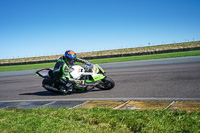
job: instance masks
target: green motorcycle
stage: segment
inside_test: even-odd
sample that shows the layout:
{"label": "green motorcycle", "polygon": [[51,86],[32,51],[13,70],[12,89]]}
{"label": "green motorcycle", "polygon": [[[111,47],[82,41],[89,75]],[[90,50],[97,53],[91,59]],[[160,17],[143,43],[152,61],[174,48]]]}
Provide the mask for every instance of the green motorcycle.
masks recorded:
{"label": "green motorcycle", "polygon": [[83,66],[77,65],[73,65],[71,68],[70,76],[77,81],[74,84],[68,88],[68,87],[60,85],[53,79],[53,72],[51,69],[47,68],[48,69],[43,69],[36,71],[36,75],[41,77],[44,78],[42,85],[46,90],[57,93],[62,93],[67,94],[74,91],[83,92],[88,91],[95,88],[95,87],[100,89],[103,90],[109,90],[115,87],[115,83],[111,78],[107,77],[105,71],[97,64],[93,64],[92,67],[92,71],[88,72],[87,72]]}

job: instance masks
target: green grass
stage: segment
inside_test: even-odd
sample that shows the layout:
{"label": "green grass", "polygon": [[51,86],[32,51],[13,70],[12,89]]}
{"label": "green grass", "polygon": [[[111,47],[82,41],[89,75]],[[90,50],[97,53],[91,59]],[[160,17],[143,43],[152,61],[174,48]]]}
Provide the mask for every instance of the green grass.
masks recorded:
{"label": "green grass", "polygon": [[[97,64],[103,63],[118,62],[128,61],[143,60],[153,59],[168,58],[178,57],[191,56],[200,55],[200,50],[196,50],[194,51],[178,52],[169,53],[159,54],[146,55],[134,56],[121,57],[111,58],[98,59],[88,60],[92,63]],[[54,63],[43,63],[41,64],[37,64],[21,65],[5,66],[1,66],[0,68],[0,72],[3,71],[10,71],[23,70],[34,69],[47,68],[51,68],[56,64]]]}
{"label": "green grass", "polygon": [[118,62],[130,61],[143,60],[155,59],[166,58],[182,57],[189,56],[193,56],[200,55],[200,50],[196,50],[194,51],[178,52],[169,53],[157,54],[147,55],[131,56],[123,57],[109,58],[99,59],[91,60],[92,63],[103,63]]}
{"label": "green grass", "polygon": [[188,114],[184,111],[158,110],[148,110],[144,111],[132,110],[119,110],[99,108],[87,109],[75,109],[61,108],[57,109],[49,108],[36,108],[34,109],[18,109],[10,110],[0,109],[0,133],[9,133],[13,132],[18,133],[31,133],[35,132],[40,133],[72,133],[70,132],[79,133],[106,133],[113,132],[118,133],[141,132],[155,133],[156,132],[167,132],[171,133],[176,132],[182,132],[195,133],[200,132],[200,112],[195,112]]}
{"label": "green grass", "polygon": [[25,70],[35,69],[44,68],[51,68],[56,64],[54,63],[42,63],[40,64],[34,64],[20,65],[6,66],[1,66],[0,68],[0,72],[5,71],[10,71]]}

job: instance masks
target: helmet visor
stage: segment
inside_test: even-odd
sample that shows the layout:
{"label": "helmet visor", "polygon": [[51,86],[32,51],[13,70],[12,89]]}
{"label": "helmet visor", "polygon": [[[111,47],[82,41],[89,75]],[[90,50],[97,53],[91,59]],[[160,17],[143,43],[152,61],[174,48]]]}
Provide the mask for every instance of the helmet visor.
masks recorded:
{"label": "helmet visor", "polygon": [[75,59],[65,59],[65,60],[68,64],[73,65],[75,64]]}

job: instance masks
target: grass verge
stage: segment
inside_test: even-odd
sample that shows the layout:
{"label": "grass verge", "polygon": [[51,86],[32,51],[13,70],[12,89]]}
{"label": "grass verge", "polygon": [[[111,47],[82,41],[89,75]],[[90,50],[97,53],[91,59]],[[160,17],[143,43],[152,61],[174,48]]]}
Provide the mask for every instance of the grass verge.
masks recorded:
{"label": "grass verge", "polygon": [[[158,54],[148,55],[132,56],[122,57],[110,58],[98,59],[88,60],[92,63],[97,64],[103,63],[118,62],[128,61],[143,60],[153,59],[168,58],[178,57],[191,56],[200,55],[200,50],[197,50],[193,51],[178,52],[168,53]],[[0,68],[0,72],[4,71],[8,71],[25,70],[34,69],[47,68],[51,68],[56,64],[54,63],[43,63],[41,64],[37,64],[21,65],[5,66],[1,66]]]}
{"label": "grass verge", "polygon": [[60,109],[46,108],[35,108],[33,109],[16,109],[12,110],[0,109],[0,132],[4,133],[11,132],[21,132],[25,133],[38,132],[52,132],[56,133],[69,132],[74,132],[78,133],[87,132],[98,133],[103,132],[107,133],[108,132],[124,133],[135,132],[147,132],[151,133],[158,132],[190,132],[194,133],[200,132],[200,112],[195,112],[188,114],[184,111],[160,110],[148,110],[144,111],[132,110],[118,110],[101,108],[85,109],[81,108],[77,109],[59,108]]}
{"label": "grass verge", "polygon": [[[115,49],[111,50],[95,51],[91,52],[77,53],[77,54],[79,58],[90,57],[97,57],[113,55],[118,55],[131,54],[135,54],[151,52],[159,52],[168,50],[176,52],[180,50],[195,50],[195,49],[200,47],[200,41],[191,41],[193,42],[188,42],[169,44],[150,46],[148,46],[133,48]],[[13,59],[0,59],[0,64],[11,63],[18,63],[29,62],[33,62],[53,60],[57,60],[61,56],[61,54],[59,55],[44,56],[36,57],[18,58],[14,59],[14,56]],[[64,54],[64,51],[63,52]]]}

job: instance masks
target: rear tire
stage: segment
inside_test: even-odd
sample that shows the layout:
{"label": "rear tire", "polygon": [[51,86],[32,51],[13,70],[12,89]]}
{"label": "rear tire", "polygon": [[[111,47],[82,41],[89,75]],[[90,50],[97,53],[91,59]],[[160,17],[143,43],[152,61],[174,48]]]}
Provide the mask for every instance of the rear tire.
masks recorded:
{"label": "rear tire", "polygon": [[59,91],[52,90],[44,87],[46,85],[48,85],[52,87],[54,83],[55,82],[51,79],[44,79],[42,82],[42,84],[43,88],[44,88],[48,91],[55,93],[58,93]]}
{"label": "rear tire", "polygon": [[114,88],[115,84],[115,83],[111,78],[107,77],[103,79],[102,82],[103,83],[98,84],[96,87],[102,90],[109,90],[113,88]]}

